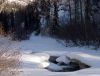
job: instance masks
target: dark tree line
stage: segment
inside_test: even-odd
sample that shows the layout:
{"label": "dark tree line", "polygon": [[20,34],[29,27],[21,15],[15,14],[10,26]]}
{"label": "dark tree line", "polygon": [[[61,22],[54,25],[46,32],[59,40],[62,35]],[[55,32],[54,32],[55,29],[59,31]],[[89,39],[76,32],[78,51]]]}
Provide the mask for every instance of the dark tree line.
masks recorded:
{"label": "dark tree line", "polygon": [[[94,45],[99,47],[100,41],[100,1],[98,0],[66,0],[63,2],[64,0],[35,0],[35,2],[32,2],[30,3],[26,6],[24,6],[16,4],[7,4],[2,2],[4,2],[3,0],[0,2],[0,25],[2,25],[5,32],[10,34],[11,35],[13,39],[21,40],[29,38],[31,34],[35,31],[36,33],[34,34],[39,35],[37,34],[42,33],[46,35],[48,34],[50,36],[66,40],[67,41],[71,40],[75,45]],[[64,24],[64,25],[59,22],[59,11],[63,11],[68,12],[68,17],[65,22],[67,22],[67,24]],[[40,21],[42,17],[44,17],[46,21],[46,25],[45,27],[41,27],[41,25]],[[10,10],[11,11],[6,10],[7,7],[5,6],[8,6]],[[1,9],[2,7],[5,9]],[[63,20],[62,23],[64,23]],[[14,9],[11,8],[16,8]],[[63,19],[65,18],[64,16]]]}
{"label": "dark tree line", "polygon": [[3,3],[0,8],[5,8],[0,10],[1,11],[0,14],[0,25],[1,23],[0,27],[3,27],[3,32],[7,35],[9,34],[12,38],[14,40],[23,40],[29,38],[29,37],[33,31],[37,31],[36,32],[37,35],[40,31],[39,26],[39,13],[37,9],[37,3],[30,3],[30,4],[26,6],[22,6],[15,3],[13,4]]}
{"label": "dark tree line", "polygon": [[[98,47],[99,47],[100,43],[100,28],[99,30],[100,26],[100,5],[99,7],[100,1],[98,0],[68,0],[67,3],[68,1],[67,7],[69,8],[68,10],[70,14],[69,13],[70,18],[69,18],[70,20],[68,24],[63,28],[61,29],[64,31],[60,31],[60,35],[57,36],[61,37],[67,41],[69,40],[73,40],[71,41],[76,45],[94,45]],[[68,25],[70,26],[67,26]]]}

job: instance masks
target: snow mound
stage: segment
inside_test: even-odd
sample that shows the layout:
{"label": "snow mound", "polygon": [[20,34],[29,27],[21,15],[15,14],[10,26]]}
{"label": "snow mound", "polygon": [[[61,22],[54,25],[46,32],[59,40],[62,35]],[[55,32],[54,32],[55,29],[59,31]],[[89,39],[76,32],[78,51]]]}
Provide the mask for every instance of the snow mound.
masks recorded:
{"label": "snow mound", "polygon": [[50,64],[50,62],[46,61],[45,62],[41,62],[38,67],[39,68],[47,68]]}
{"label": "snow mound", "polygon": [[49,59],[49,55],[44,53],[38,53],[34,54],[23,54],[22,57],[22,61],[25,62],[30,62],[37,63],[41,63],[48,60]]}
{"label": "snow mound", "polygon": [[58,65],[53,63],[49,63],[49,66],[47,68],[52,71],[60,71],[64,69],[62,67]]}
{"label": "snow mound", "polygon": [[49,65],[48,58],[49,60],[49,55],[45,53],[40,53],[28,54],[24,53],[26,54],[23,54],[21,58],[21,62],[23,63],[22,67],[25,68],[40,68],[40,69],[48,67]]}
{"label": "snow mound", "polygon": [[68,58],[65,56],[61,56],[57,58],[56,61],[60,63],[63,63],[68,64],[70,62]]}

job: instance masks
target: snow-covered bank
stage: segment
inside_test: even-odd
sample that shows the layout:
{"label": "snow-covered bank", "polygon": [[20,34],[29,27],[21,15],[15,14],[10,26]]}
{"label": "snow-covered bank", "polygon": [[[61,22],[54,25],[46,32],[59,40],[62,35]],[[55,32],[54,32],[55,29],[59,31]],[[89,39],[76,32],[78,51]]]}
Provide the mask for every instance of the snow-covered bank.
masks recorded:
{"label": "snow-covered bank", "polygon": [[[22,52],[22,56],[21,61],[23,62],[22,66],[21,71],[23,71],[21,75],[22,76],[34,76],[32,75],[37,76],[99,76],[100,74],[100,52],[99,50],[97,51],[85,48],[86,47],[66,47],[60,44],[54,39],[46,37],[36,36],[32,35],[34,36],[31,36],[30,40],[20,41],[22,42],[11,41],[6,38],[2,37],[0,37],[0,49],[2,49],[1,45],[6,48],[7,47],[9,47],[9,50],[20,50]],[[67,56],[73,59],[77,59],[84,63],[85,63],[91,66],[91,68],[81,70],[73,72],[51,72],[45,69],[44,68],[48,66],[50,66],[50,68],[54,67],[56,70],[56,66],[59,70],[60,68],[57,66],[53,65],[53,64],[48,62],[48,60],[50,56],[61,56],[60,60],[63,59],[64,56]]]}

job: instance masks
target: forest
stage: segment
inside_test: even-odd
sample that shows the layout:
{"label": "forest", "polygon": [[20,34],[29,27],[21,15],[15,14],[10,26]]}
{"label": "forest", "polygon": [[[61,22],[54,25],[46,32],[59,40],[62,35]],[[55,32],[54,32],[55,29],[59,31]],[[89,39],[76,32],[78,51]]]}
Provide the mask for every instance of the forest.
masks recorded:
{"label": "forest", "polygon": [[35,35],[38,35],[49,36],[55,38],[63,40],[67,43],[70,41],[74,43],[76,46],[85,45],[89,46],[90,45],[96,46],[96,48],[100,47],[100,1],[98,0],[34,0],[32,1],[22,0],[23,2],[22,3],[16,2],[9,2],[6,0],[0,0],[0,34],[5,36],[9,36],[13,39],[11,40],[25,40],[29,39],[31,35],[34,31]]}

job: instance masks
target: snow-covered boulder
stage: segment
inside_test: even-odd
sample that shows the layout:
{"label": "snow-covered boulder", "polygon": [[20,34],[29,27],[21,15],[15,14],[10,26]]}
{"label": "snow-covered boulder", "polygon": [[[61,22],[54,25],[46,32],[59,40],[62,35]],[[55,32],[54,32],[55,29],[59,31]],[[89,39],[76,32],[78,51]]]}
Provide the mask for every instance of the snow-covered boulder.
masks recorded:
{"label": "snow-covered boulder", "polygon": [[58,65],[53,63],[49,63],[48,67],[47,68],[48,70],[55,71],[62,71],[64,69],[62,67]]}
{"label": "snow-covered boulder", "polygon": [[58,63],[62,63],[69,64],[70,60],[65,56],[61,56],[56,59],[56,60]]}

